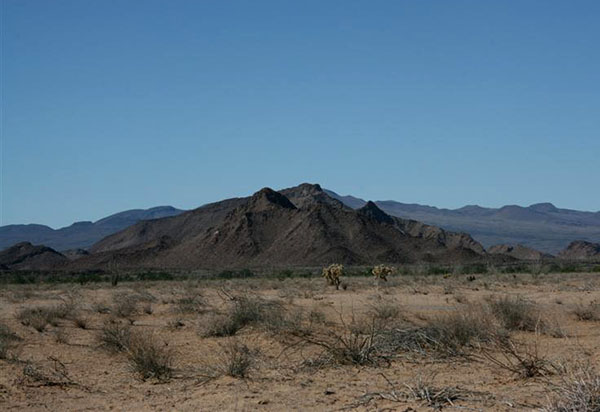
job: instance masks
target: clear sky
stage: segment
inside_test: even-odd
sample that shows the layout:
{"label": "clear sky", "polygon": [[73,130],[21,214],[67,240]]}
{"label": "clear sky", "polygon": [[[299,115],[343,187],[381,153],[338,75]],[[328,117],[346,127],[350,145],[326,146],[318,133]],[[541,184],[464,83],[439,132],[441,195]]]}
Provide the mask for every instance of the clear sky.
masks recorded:
{"label": "clear sky", "polygon": [[560,207],[600,211],[600,1],[493,0],[288,1],[2,0],[2,223],[39,223],[57,227],[79,220],[94,220],[121,210],[169,204],[184,209],[229,197],[248,195],[262,187],[282,188],[309,181],[333,190],[370,199],[390,199],[453,208],[468,204],[491,206],[552,202]]}

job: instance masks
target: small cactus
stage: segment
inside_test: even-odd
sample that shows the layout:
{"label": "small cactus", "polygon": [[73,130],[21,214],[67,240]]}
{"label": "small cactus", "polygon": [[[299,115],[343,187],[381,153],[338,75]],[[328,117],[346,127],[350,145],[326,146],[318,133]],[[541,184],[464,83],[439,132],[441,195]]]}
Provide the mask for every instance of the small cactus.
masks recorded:
{"label": "small cactus", "polygon": [[385,281],[387,281],[387,276],[391,275],[395,272],[395,268],[391,266],[381,265],[377,265],[371,271],[373,275],[376,279],[381,279]]}
{"label": "small cactus", "polygon": [[327,279],[329,285],[335,285],[338,290],[341,282],[340,277],[344,275],[344,268],[342,264],[333,264],[323,269],[322,276]]}

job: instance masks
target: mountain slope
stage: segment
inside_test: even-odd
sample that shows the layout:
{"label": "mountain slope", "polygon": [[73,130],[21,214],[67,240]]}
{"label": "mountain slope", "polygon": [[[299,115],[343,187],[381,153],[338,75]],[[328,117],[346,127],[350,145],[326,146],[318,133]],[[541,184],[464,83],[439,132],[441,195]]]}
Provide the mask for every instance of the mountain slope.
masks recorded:
{"label": "mountain slope", "polygon": [[68,259],[63,255],[48,247],[44,246],[35,246],[28,242],[23,242],[15,245],[0,252],[0,267],[12,270],[41,270],[57,268],[67,263]]}
{"label": "mountain slope", "polygon": [[9,225],[0,227],[0,250],[16,243],[25,241],[37,244],[43,244],[57,250],[84,249],[89,247],[104,237],[123,229],[142,220],[154,219],[181,214],[181,210],[168,206],[162,206],[149,209],[137,209],[120,212],[94,222],[77,222],[70,226],[55,230],[47,226],[34,224],[24,225]]}
{"label": "mountain slope", "polygon": [[489,254],[496,255],[503,255],[513,257],[520,260],[530,260],[537,261],[545,259],[552,259],[553,256],[525,246],[521,245],[511,245],[503,244],[501,245],[495,245],[488,248],[487,251]]}
{"label": "mountain slope", "polygon": [[[526,207],[511,205],[496,209],[472,205],[453,210],[415,204],[406,204],[394,201],[376,201],[377,206],[390,215],[416,220],[452,231],[467,232],[486,247],[498,244],[518,244],[552,254],[556,254],[571,242],[580,239],[596,242],[600,242],[600,212],[586,212],[557,208],[549,203],[536,204]],[[351,196],[341,196],[331,191],[325,191],[331,196],[354,208],[362,207],[366,202],[359,198]]]}
{"label": "mountain slope", "polygon": [[563,259],[574,260],[600,260],[600,243],[594,243],[583,241],[574,241],[564,250],[560,252],[558,256]]}
{"label": "mountain slope", "polygon": [[72,262],[74,268],[102,267],[112,263],[122,267],[197,268],[300,266],[322,265],[334,262],[350,264],[397,263],[422,261],[439,262],[450,262],[481,259],[485,254],[483,248],[468,235],[449,232],[414,221],[401,219],[387,215],[373,203],[367,203],[362,209],[354,210],[326,194],[318,185],[304,184],[277,192],[265,187],[248,198],[231,199],[207,205],[174,217],[140,222],[99,242],[91,248],[92,254]]}

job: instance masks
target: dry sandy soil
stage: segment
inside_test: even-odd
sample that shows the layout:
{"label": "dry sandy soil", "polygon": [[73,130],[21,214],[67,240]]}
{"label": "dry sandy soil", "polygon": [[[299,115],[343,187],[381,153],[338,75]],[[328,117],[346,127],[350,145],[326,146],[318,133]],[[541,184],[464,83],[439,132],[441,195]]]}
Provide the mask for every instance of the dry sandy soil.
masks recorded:
{"label": "dry sandy soil", "polygon": [[[473,410],[538,410],[551,407],[553,400],[566,395],[557,392],[588,366],[599,367],[599,308],[591,303],[600,299],[599,274],[517,275],[446,276],[396,276],[380,285],[367,278],[345,278],[346,290],[326,286],[323,278],[274,280],[184,281],[122,283],[115,287],[108,285],[4,285],[0,291],[0,323],[22,339],[3,338],[8,348],[0,362],[0,410],[167,410],[171,411],[228,410],[383,410],[400,411],[452,409]],[[116,327],[131,332],[138,342],[170,356],[172,370],[157,378],[144,376],[133,368],[131,347],[111,350],[99,337],[107,328]],[[211,326],[225,324],[229,313],[245,296],[261,308],[262,318],[249,322],[231,337],[208,336]],[[462,318],[462,328],[490,329],[458,346],[440,344],[440,335],[428,335],[425,326],[455,325]],[[228,350],[238,345],[239,355],[253,361],[245,377],[227,376]],[[509,326],[492,304],[505,299],[525,315]],[[60,308],[46,326],[22,311],[35,307]],[[351,343],[353,338],[364,344],[361,358],[344,357],[342,340]],[[516,357],[507,349],[515,347]],[[461,327],[447,327],[454,332]]]}

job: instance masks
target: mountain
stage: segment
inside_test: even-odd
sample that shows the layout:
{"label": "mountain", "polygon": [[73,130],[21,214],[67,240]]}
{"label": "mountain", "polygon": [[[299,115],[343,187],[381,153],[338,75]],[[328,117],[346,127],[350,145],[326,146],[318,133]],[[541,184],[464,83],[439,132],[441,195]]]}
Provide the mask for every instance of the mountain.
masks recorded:
{"label": "mountain", "polygon": [[35,246],[28,242],[23,242],[15,245],[0,252],[0,267],[4,269],[15,270],[42,270],[56,268],[66,264],[68,260],[65,256],[46,246]]}
{"label": "mountain", "polygon": [[576,260],[600,260],[600,243],[594,243],[583,241],[574,241],[564,250],[560,252],[558,256],[563,259]]}
{"label": "mountain", "polygon": [[522,245],[511,245],[504,244],[500,245],[495,245],[488,248],[487,252],[492,255],[503,255],[512,257],[519,260],[532,260],[537,261],[545,259],[551,259],[554,257],[552,255],[545,253],[539,251]]}
{"label": "mountain", "polygon": [[368,202],[358,210],[346,206],[323,191],[319,185],[304,184],[278,192],[266,187],[249,197],[230,199],[206,205],[176,216],[140,222],[101,240],[90,249],[91,254],[71,262],[69,267],[73,269],[117,267],[124,268],[137,268],[141,267],[186,269],[303,266],[323,265],[335,262],[347,264],[408,263],[423,261],[444,263],[478,261],[487,256],[482,246],[466,234],[450,232],[412,220],[402,219],[388,215],[374,203]]}
{"label": "mountain", "polygon": [[[387,213],[393,216],[421,221],[427,224],[438,226],[446,230],[470,233],[473,238],[487,247],[499,244],[521,245],[551,254],[556,254],[574,240],[586,240],[592,242],[600,242],[600,212],[589,212],[558,208],[550,203],[540,203],[525,207],[514,205],[509,205],[499,208],[487,208],[475,205],[471,205],[456,209],[444,209],[416,204],[407,204],[394,201],[375,201],[376,205]],[[331,196],[339,200],[348,206],[356,209],[365,205],[365,200],[352,196],[341,196],[332,191],[325,191]]]}
{"label": "mountain", "polygon": [[0,250],[16,243],[25,241],[35,244],[43,244],[57,250],[80,249],[86,249],[101,239],[140,221],[178,215],[184,211],[168,206],[161,206],[148,209],[137,209],[120,212],[94,222],[76,222],[70,226],[54,230],[47,226],[35,224],[21,225],[9,225],[0,227]]}

